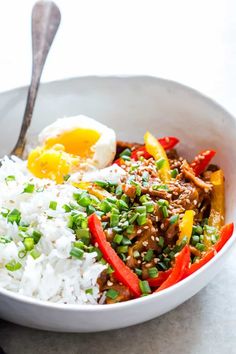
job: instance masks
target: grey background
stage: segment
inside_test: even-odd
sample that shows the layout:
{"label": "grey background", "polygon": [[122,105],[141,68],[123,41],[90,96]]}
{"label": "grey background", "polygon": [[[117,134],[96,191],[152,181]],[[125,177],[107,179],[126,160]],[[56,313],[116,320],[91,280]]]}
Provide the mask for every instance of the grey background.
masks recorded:
{"label": "grey background", "polygon": [[236,353],[236,258],[236,247],[224,267],[212,282],[204,289],[188,301],[174,310],[152,321],[125,329],[98,333],[69,334],[40,331],[19,326],[0,320],[0,345],[7,354],[52,354],[56,353],[79,354],[127,354],[171,354],[175,353],[188,354],[232,354]]}

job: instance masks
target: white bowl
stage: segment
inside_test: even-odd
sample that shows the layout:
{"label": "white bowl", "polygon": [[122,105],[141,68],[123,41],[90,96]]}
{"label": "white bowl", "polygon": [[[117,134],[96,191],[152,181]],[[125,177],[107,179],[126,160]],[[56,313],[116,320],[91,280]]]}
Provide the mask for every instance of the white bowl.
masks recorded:
{"label": "white bowl", "polygon": [[[147,129],[157,136],[174,135],[180,138],[179,152],[191,159],[200,149],[211,148],[217,150],[216,162],[224,169],[226,177],[226,222],[235,221],[235,202],[236,152],[233,148],[236,134],[236,122],[234,118],[216,103],[193,90],[176,83],[151,77],[106,78],[92,77],[87,77],[60,81],[41,85],[30,135],[34,136],[46,125],[52,122],[59,117],[74,115],[82,113],[92,117],[114,128],[118,134],[118,138],[129,141],[142,141],[143,135]],[[26,326],[48,330],[68,332],[86,332],[101,331],[120,328],[140,323],[161,315],[181,304],[199,291],[214,277],[228,257],[230,249],[235,241],[235,233],[219,254],[215,257],[205,266],[193,275],[174,286],[159,293],[142,298],[122,303],[111,305],[58,305],[33,299],[0,289],[0,317],[7,320]],[[26,87],[0,94],[0,118],[1,126],[0,149],[1,155],[9,152],[13,146],[18,133],[26,97]]]}

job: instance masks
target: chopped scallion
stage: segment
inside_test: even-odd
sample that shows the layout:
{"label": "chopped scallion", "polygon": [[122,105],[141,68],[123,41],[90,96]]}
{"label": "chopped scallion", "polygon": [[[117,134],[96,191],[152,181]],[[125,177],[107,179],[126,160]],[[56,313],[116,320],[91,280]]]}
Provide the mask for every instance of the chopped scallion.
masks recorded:
{"label": "chopped scallion", "polygon": [[135,211],[140,214],[146,214],[146,207],[144,206],[139,206],[135,208]]}
{"label": "chopped scallion", "polygon": [[168,207],[169,206],[169,202],[167,200],[163,199],[159,199],[158,201],[158,205],[161,207],[165,206]]}
{"label": "chopped scallion", "polygon": [[35,185],[33,184],[27,184],[24,189],[23,192],[24,193],[33,193],[35,188]]}
{"label": "chopped scallion", "polygon": [[120,244],[123,238],[123,236],[119,234],[116,234],[113,240],[116,244]]}
{"label": "chopped scallion", "polygon": [[150,201],[151,202],[147,202],[143,204],[146,208],[147,213],[152,213],[154,210],[155,205],[154,202]]}
{"label": "chopped scallion", "polygon": [[20,263],[15,261],[16,260],[13,260],[11,261],[5,265],[5,268],[10,271],[16,271],[20,269],[21,268],[21,264]]}
{"label": "chopped scallion", "polygon": [[120,185],[119,184],[116,188],[115,193],[117,197],[120,197],[123,193],[122,186]]}
{"label": "chopped scallion", "polygon": [[161,158],[156,161],[156,166],[157,170],[161,170],[159,169],[163,168],[164,165],[166,160],[164,159],[166,158]]}
{"label": "chopped scallion", "polygon": [[122,159],[125,161],[130,161],[132,159],[128,156],[124,155],[123,157],[122,155]]}
{"label": "chopped scallion", "polygon": [[203,252],[205,248],[204,244],[200,243],[197,243],[195,246],[198,250],[202,252],[202,250]]}
{"label": "chopped scallion", "polygon": [[142,270],[138,268],[135,268],[135,272],[138,276],[142,276]]}
{"label": "chopped scallion", "polygon": [[11,223],[12,223],[16,222],[18,225],[21,219],[21,214],[19,210],[15,209],[13,209],[7,216],[7,221]]}
{"label": "chopped scallion", "polygon": [[143,281],[139,281],[139,285],[142,292],[142,294],[147,294],[151,293],[151,289],[149,285],[148,281],[144,280]]}
{"label": "chopped scallion", "polygon": [[117,253],[119,254],[123,253],[127,253],[128,251],[128,246],[127,245],[123,246],[124,245],[117,247]]}
{"label": "chopped scallion", "polygon": [[144,182],[148,182],[149,180],[149,173],[146,171],[144,171],[142,175],[142,181]]}
{"label": "chopped scallion", "polygon": [[23,242],[26,250],[29,251],[33,249],[34,247],[34,239],[31,237],[26,237]]}
{"label": "chopped scallion", "polygon": [[106,199],[102,201],[100,205],[100,209],[106,214],[107,213],[111,210],[112,207],[110,203],[109,203]]}
{"label": "chopped scallion", "polygon": [[30,254],[33,258],[34,259],[36,259],[40,257],[41,253],[35,249],[33,249]]}
{"label": "chopped scallion", "polygon": [[84,238],[90,238],[90,233],[88,228],[83,228],[85,229],[79,228],[77,229],[76,230],[76,234],[77,238],[81,239]]}
{"label": "chopped scallion", "polygon": [[21,259],[25,257],[27,253],[28,252],[24,249],[20,250],[18,253],[18,257]]}
{"label": "chopped scallion", "polygon": [[141,226],[145,224],[146,224],[147,220],[146,216],[146,212],[145,214],[139,214],[137,218],[137,222],[139,226]]}
{"label": "chopped scallion", "polygon": [[139,213],[136,213],[132,215],[129,219],[129,223],[132,224],[133,224],[135,220],[136,220],[139,215]]}
{"label": "chopped scallion", "polygon": [[110,289],[106,292],[106,296],[111,299],[114,300],[118,297],[119,293],[115,290],[114,289]]}
{"label": "chopped scallion", "polygon": [[121,242],[123,246],[124,245],[131,245],[132,243],[130,239],[128,237],[124,236]]}
{"label": "chopped scallion", "polygon": [[114,273],[114,269],[109,265],[108,264],[107,273],[107,274],[111,274]]}
{"label": "chopped scallion", "polygon": [[179,172],[177,168],[174,169],[170,171],[172,172],[170,173],[172,178],[176,178],[176,176],[177,176]]}
{"label": "chopped scallion", "polygon": [[158,269],[155,267],[150,268],[148,270],[148,274],[150,278],[154,278],[157,277],[158,273]]}
{"label": "chopped scallion", "polygon": [[196,246],[197,243],[199,243],[200,239],[198,235],[193,235],[191,238],[191,244],[194,246]]}
{"label": "chopped scallion", "polygon": [[11,181],[15,181],[15,176],[14,175],[10,175],[5,178],[6,183]]}
{"label": "chopped scallion", "polygon": [[57,208],[57,202],[55,201],[50,201],[49,208],[53,210],[56,210]]}
{"label": "chopped scallion", "polygon": [[169,221],[171,225],[176,223],[179,219],[179,215],[178,214],[174,214],[176,215],[171,216],[169,220]]}
{"label": "chopped scallion", "polygon": [[78,259],[82,259],[83,255],[84,255],[84,251],[79,248],[75,247],[73,247],[70,252],[70,255]]}
{"label": "chopped scallion", "polygon": [[112,227],[116,227],[118,225],[119,221],[119,215],[114,213],[113,211],[112,214],[110,216],[110,226]]}
{"label": "chopped scallion", "polygon": [[69,177],[70,179],[70,174],[65,175],[63,177],[64,181],[68,181]]}
{"label": "chopped scallion", "polygon": [[119,156],[121,157],[125,156],[129,156],[130,158],[131,154],[131,150],[128,148],[125,149],[121,152]]}
{"label": "chopped scallion", "polygon": [[107,181],[100,180],[96,180],[95,183],[96,185],[100,187],[105,189],[108,188],[109,184]]}
{"label": "chopped scallion", "polygon": [[146,254],[145,253],[144,259],[146,262],[150,262],[153,257],[153,250],[151,249],[149,249]]}
{"label": "chopped scallion", "polygon": [[128,204],[123,200],[121,199],[117,201],[117,205],[120,211],[121,210],[128,210],[129,206],[128,208]]}
{"label": "chopped scallion", "polygon": [[163,247],[164,245],[164,238],[161,236],[159,237],[158,246]]}
{"label": "chopped scallion", "polygon": [[168,216],[168,210],[166,206],[164,206],[161,208],[163,216],[165,218],[169,217]]}

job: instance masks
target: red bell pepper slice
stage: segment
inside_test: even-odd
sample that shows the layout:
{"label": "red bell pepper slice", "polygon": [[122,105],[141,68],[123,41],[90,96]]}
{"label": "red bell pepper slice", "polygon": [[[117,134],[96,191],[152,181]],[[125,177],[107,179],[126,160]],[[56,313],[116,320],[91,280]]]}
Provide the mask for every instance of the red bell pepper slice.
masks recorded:
{"label": "red bell pepper slice", "polygon": [[234,224],[232,223],[228,224],[227,224],[222,227],[220,233],[220,237],[218,241],[214,246],[215,250],[218,252],[222,249],[226,242],[229,240],[233,233],[234,229]]}
{"label": "red bell pepper slice", "polygon": [[206,253],[198,262],[193,263],[187,271],[185,275],[185,277],[186,277],[194,273],[195,272],[207,263],[214,257],[217,252],[216,253],[215,249],[212,249]]}
{"label": "red bell pepper slice", "polygon": [[216,153],[216,151],[212,150],[204,150],[197,155],[190,165],[194,172],[196,176],[198,176],[205,171],[205,170]]}
{"label": "red bell pepper slice", "polygon": [[[179,141],[180,140],[175,137],[166,137],[158,139],[159,142],[165,150],[168,150],[173,148]],[[145,147],[146,146],[142,146],[138,148],[131,153],[131,158],[135,159],[133,160],[138,160],[139,157],[142,156],[146,159],[150,158],[151,156],[147,151]]]}
{"label": "red bell pepper slice", "polygon": [[186,245],[180,252],[176,257],[175,263],[171,273],[169,276],[155,292],[158,292],[167,288],[177,283],[184,278],[188,268],[190,261],[190,250],[188,245]]}
{"label": "red bell pepper slice", "polygon": [[188,276],[198,270],[204,265],[210,261],[223,247],[230,238],[232,236],[234,228],[234,223],[229,223],[231,224],[224,225],[221,229],[220,233],[220,237],[217,243],[213,246],[211,250],[210,250],[197,262],[193,263],[187,271],[185,277]]}
{"label": "red bell pepper slice", "polygon": [[154,287],[155,288],[159,286],[168,278],[172,271],[172,269],[167,269],[169,270],[163,271],[158,272],[158,276],[154,278],[148,278],[147,280],[150,286],[150,287]]}
{"label": "red bell pepper slice", "polygon": [[[175,137],[169,136],[171,137],[165,137],[158,139],[159,143],[162,145],[165,150],[169,150],[173,148],[179,141],[180,140]],[[151,156],[146,150],[145,146],[142,146],[132,151],[131,156],[132,159],[137,160],[138,160],[140,156],[142,156],[146,159],[150,158]],[[113,162],[121,166],[122,162],[122,158],[120,158]]]}
{"label": "red bell pepper slice", "polygon": [[125,264],[119,257],[115,251],[107,240],[100,220],[96,214],[93,214],[88,217],[88,224],[92,237],[93,244],[97,243],[99,248],[102,253],[105,260],[112,266],[114,270],[114,274],[117,280],[121,282],[128,287],[135,297],[140,297],[141,291],[139,285],[139,279],[137,275],[127,266]]}

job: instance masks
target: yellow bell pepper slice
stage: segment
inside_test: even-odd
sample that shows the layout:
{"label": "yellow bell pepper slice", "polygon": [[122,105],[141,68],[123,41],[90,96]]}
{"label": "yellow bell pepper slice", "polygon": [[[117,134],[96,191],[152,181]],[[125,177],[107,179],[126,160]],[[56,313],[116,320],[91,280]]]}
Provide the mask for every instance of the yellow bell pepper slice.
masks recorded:
{"label": "yellow bell pepper slice", "polygon": [[104,189],[101,188],[95,185],[94,183],[90,182],[85,182],[81,181],[83,182],[74,182],[73,184],[74,186],[83,190],[85,190],[90,194],[95,196],[100,200],[102,200],[106,198],[112,198],[112,195]]}
{"label": "yellow bell pepper slice", "polygon": [[213,187],[211,205],[211,209],[209,218],[208,225],[215,227],[219,229],[224,225],[225,209],[225,203],[224,182],[224,174],[222,170],[217,170],[211,174],[210,181],[212,183]]}
{"label": "yellow bell pepper slice", "polygon": [[186,210],[184,215],[180,224],[180,232],[179,237],[177,242],[178,246],[186,237],[187,244],[189,244],[191,238],[193,225],[194,215],[195,214],[193,210]]}
{"label": "yellow bell pepper slice", "polygon": [[[224,187],[224,174],[222,170],[217,170],[211,174],[210,181],[212,183],[213,187],[212,192],[211,207],[210,214],[208,222],[208,225],[220,230],[221,228],[224,224],[225,208]],[[207,250],[212,247],[212,243],[211,239],[212,235],[212,232],[210,228],[208,230],[207,227],[204,231],[204,241],[205,249]]]}
{"label": "yellow bell pepper slice", "polygon": [[170,180],[170,167],[169,163],[168,158],[164,149],[162,146],[154,136],[148,132],[144,135],[145,146],[148,153],[153,156],[153,157],[156,161],[162,158],[164,159],[164,162],[162,166],[159,170],[159,175],[162,181],[166,183]]}

